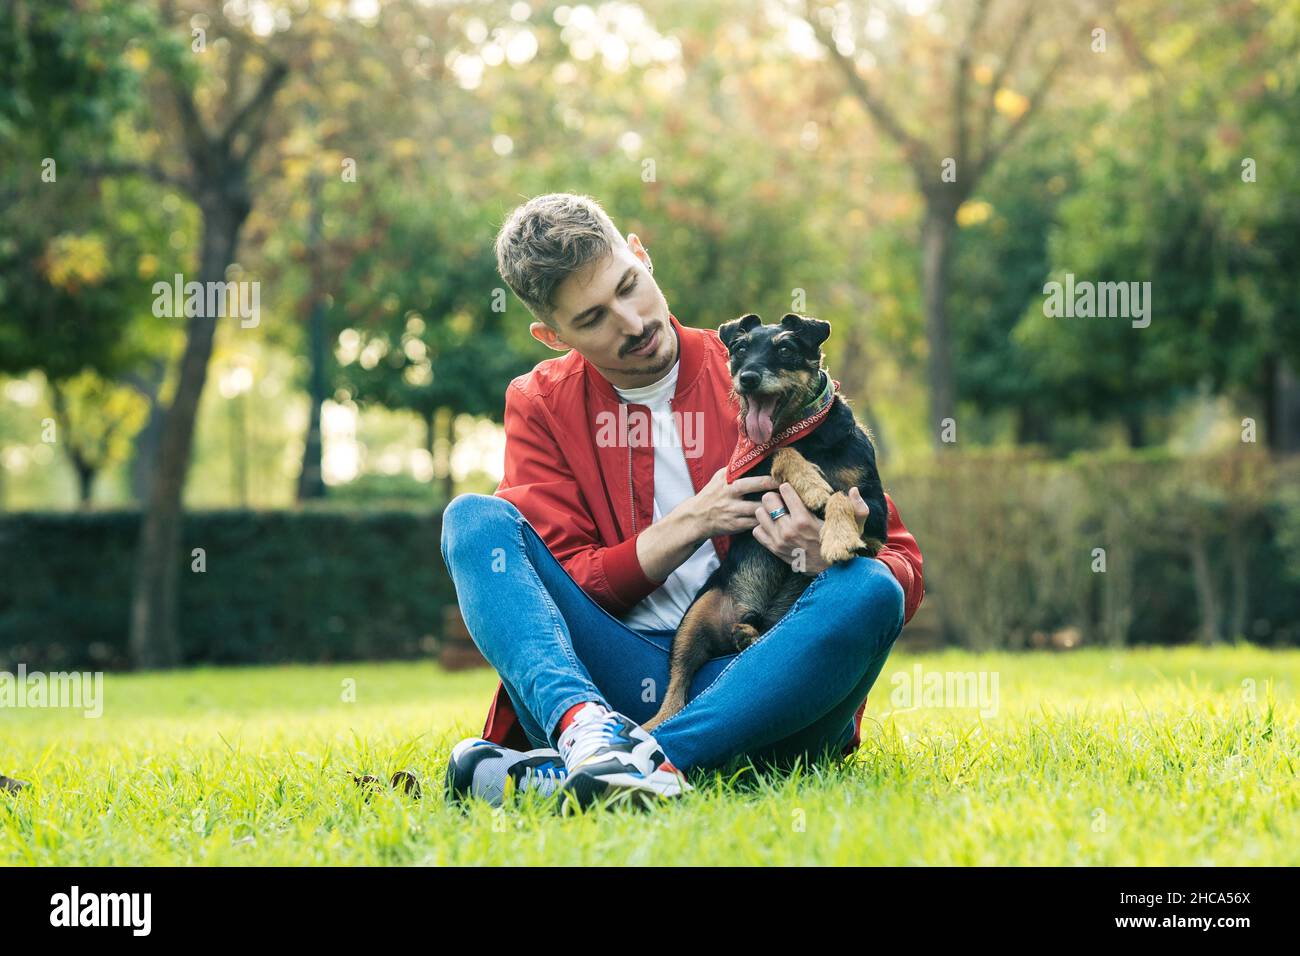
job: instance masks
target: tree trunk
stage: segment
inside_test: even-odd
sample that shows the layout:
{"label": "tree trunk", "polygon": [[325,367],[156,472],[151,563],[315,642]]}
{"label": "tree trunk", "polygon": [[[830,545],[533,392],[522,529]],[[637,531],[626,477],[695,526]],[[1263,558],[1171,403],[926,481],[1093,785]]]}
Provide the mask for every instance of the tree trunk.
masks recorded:
{"label": "tree trunk", "polygon": [[1245,544],[1246,531],[1240,521],[1232,521],[1228,528],[1227,550],[1231,564],[1232,603],[1228,637],[1233,643],[1238,643],[1245,638],[1249,619],[1249,554]]}
{"label": "tree trunk", "polygon": [[165,409],[158,397],[166,367],[159,363],[152,368],[148,377],[142,376],[129,382],[147,400],[149,410],[146,424],[135,437],[130,472],[131,491],[134,498],[142,507],[148,502],[152,475],[155,465],[165,417]]}
{"label": "tree trunk", "polygon": [[443,504],[450,503],[454,495],[454,479],[452,471],[452,457],[454,449],[455,429],[455,413],[450,409],[443,409],[442,414],[445,421],[445,435],[446,467],[442,480]]}
{"label": "tree trunk", "polygon": [[1200,621],[1198,633],[1200,643],[1207,646],[1221,643],[1219,602],[1210,568],[1204,533],[1196,527],[1188,537],[1188,546],[1192,564]]}
{"label": "tree trunk", "polygon": [[951,447],[941,439],[945,419],[955,419],[955,389],[950,321],[947,306],[955,225],[955,211],[946,204],[927,199],[927,207],[922,229],[923,265],[923,293],[926,335],[929,349],[928,380],[930,395],[930,420],[928,424],[936,449]]}
{"label": "tree trunk", "polygon": [[1277,392],[1277,375],[1278,357],[1275,352],[1265,356],[1262,362],[1260,390],[1260,407],[1262,414],[1263,438],[1269,449],[1275,452],[1279,451],[1277,440],[1278,431],[1276,418],[1277,406],[1276,398]]}
{"label": "tree trunk", "polygon": [[297,491],[297,501],[324,498],[326,491],[322,475],[321,409],[325,398],[325,315],[322,259],[322,207],[320,197],[320,176],[314,173],[310,180],[312,205],[309,228],[309,248],[312,262],[308,337],[310,369],[309,393],[311,405],[309,421]]}
{"label": "tree trunk", "polygon": [[311,368],[309,388],[310,410],[302,463],[297,488],[297,501],[325,498],[326,491],[322,469],[323,442],[321,428],[321,411],[325,396],[323,364],[323,305],[318,302],[312,308],[310,323],[310,356]]}
{"label": "tree trunk", "polygon": [[1017,410],[1015,422],[1016,442],[1019,445],[1048,444],[1050,440],[1050,429],[1048,419],[1035,408],[1022,408]]}
{"label": "tree trunk", "polygon": [[1269,411],[1268,444],[1273,451],[1285,454],[1300,452],[1300,380],[1285,358],[1280,356],[1269,365],[1272,380],[1269,389],[1270,406]]}
{"label": "tree trunk", "polygon": [[1130,448],[1137,449],[1146,446],[1146,433],[1143,419],[1140,412],[1132,411],[1124,416],[1124,425]]}
{"label": "tree trunk", "polygon": [[93,494],[93,487],[96,476],[96,469],[84,461],[74,461],[74,469],[77,475],[79,506],[83,511],[89,509]]}
{"label": "tree trunk", "polygon": [[63,444],[67,457],[76,477],[78,489],[78,504],[80,509],[84,510],[88,509],[92,498],[94,482],[98,469],[90,458],[86,456],[76,443],[62,383],[52,380],[48,384],[56,421],[63,437]]}
{"label": "tree trunk", "polygon": [[[165,668],[177,665],[181,658],[177,629],[177,597],[181,542],[183,493],[192,447],[196,415],[206,379],[218,316],[199,315],[188,318],[186,340],[174,397],[166,413],[147,505],[144,513],[138,545],[131,612],[130,651],[136,668]],[[249,209],[248,202],[224,195],[201,202],[203,226],[199,282],[225,282],[225,270],[232,260],[239,233]]]}
{"label": "tree trunk", "polygon": [[421,413],[425,428],[425,446],[431,458],[434,456],[436,445],[436,410],[428,410]]}

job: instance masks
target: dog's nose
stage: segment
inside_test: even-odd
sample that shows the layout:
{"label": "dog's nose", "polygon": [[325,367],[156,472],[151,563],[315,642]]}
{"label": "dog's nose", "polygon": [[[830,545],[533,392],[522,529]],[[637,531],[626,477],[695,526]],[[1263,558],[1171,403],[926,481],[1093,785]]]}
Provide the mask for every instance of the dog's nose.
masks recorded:
{"label": "dog's nose", "polygon": [[761,380],[761,376],[758,372],[752,371],[745,371],[740,374],[739,379],[740,384],[743,388],[750,389],[756,388],[759,384]]}

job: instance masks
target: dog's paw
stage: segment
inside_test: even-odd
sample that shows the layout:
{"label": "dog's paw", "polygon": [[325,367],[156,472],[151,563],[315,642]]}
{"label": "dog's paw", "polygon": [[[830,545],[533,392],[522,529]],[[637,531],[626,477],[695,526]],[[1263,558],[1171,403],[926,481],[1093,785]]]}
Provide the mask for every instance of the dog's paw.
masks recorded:
{"label": "dog's paw", "polygon": [[838,491],[828,500],[820,538],[822,555],[825,560],[832,564],[850,560],[868,546],[862,539],[853,505],[844,493]]}
{"label": "dog's paw", "polygon": [[806,460],[800,455],[787,446],[778,449],[773,453],[770,470],[772,476],[778,483],[790,481],[793,474]]}
{"label": "dog's paw", "polygon": [[874,538],[867,538],[863,547],[857,551],[860,556],[870,557],[874,558],[883,548],[883,542]]}
{"label": "dog's paw", "polygon": [[856,532],[855,526],[851,524],[846,527],[843,522],[832,522],[828,521],[823,526],[820,542],[823,559],[832,564],[848,561],[857,556],[861,550],[865,550],[867,546]]}
{"label": "dog's paw", "polygon": [[857,546],[849,545],[829,545],[823,544],[822,549],[823,558],[830,564],[842,563],[851,560],[860,554]]}
{"label": "dog's paw", "polygon": [[738,623],[733,626],[731,634],[732,639],[738,652],[744,650],[756,641],[760,635],[757,629],[750,624]]}
{"label": "dog's paw", "polygon": [[789,483],[806,507],[815,512],[821,512],[831,494],[831,488],[820,468],[806,459],[800,453],[789,447],[783,447],[774,454],[771,467],[771,475],[779,483]]}

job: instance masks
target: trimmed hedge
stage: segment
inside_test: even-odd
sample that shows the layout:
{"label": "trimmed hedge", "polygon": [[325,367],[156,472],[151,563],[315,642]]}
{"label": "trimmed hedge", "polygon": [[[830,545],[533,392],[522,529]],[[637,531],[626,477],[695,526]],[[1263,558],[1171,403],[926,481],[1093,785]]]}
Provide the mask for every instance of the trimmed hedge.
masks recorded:
{"label": "trimmed hedge", "polygon": [[[454,590],[440,554],[440,517],[407,511],[340,513],[307,511],[213,511],[188,513],[183,528],[179,631],[184,662],[221,664],[331,661],[426,656],[436,650],[444,606],[454,602]],[[31,669],[114,669],[128,666],[127,639],[135,544],[141,522],[137,511],[88,513],[19,513],[0,516],[0,669],[12,670],[21,661]],[[192,571],[194,548],[203,548],[206,571]]]}
{"label": "trimmed hedge", "polygon": [[[1096,453],[1053,461],[1022,451],[951,454],[925,468],[885,473],[886,485],[923,552],[927,595],[922,610],[941,642],[978,649],[1046,647],[1056,634],[1077,633],[1082,643],[1114,646],[1246,640],[1269,646],[1300,645],[1300,459],[1274,460],[1253,451],[1186,459],[1155,453]],[[186,663],[273,663],[426,657],[438,650],[444,610],[455,598],[440,552],[440,518],[427,510],[339,511],[311,509],[267,512],[222,511],[190,513],[184,525],[180,601],[181,650]],[[108,669],[128,666],[127,635],[138,512],[0,514],[0,669]],[[190,571],[194,547],[205,550],[206,572]],[[1105,550],[1106,573],[1094,572],[1095,549]]]}

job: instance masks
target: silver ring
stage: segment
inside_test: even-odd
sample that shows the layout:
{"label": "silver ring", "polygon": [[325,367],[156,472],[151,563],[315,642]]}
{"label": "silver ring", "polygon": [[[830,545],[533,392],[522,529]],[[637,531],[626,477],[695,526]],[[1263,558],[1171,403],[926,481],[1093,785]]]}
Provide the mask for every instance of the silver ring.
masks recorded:
{"label": "silver ring", "polygon": [[775,521],[777,519],[788,514],[787,508],[783,506],[775,510],[768,512],[771,519]]}

